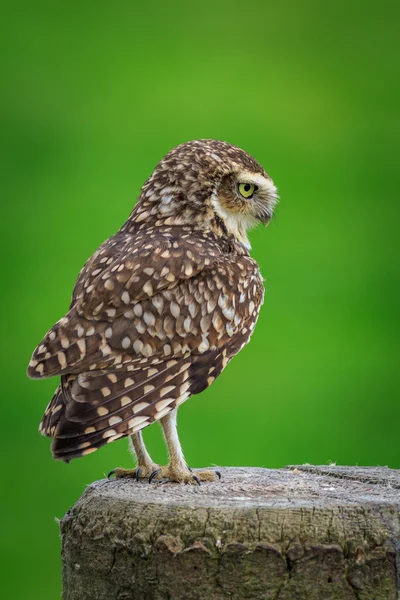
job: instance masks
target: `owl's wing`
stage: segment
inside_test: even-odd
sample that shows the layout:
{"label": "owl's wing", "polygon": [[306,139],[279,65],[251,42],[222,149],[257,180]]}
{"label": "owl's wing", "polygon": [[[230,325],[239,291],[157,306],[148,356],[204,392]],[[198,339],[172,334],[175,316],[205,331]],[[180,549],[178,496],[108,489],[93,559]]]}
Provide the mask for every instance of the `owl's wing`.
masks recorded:
{"label": "owl's wing", "polygon": [[42,433],[54,438],[52,449],[54,458],[68,460],[92,452],[107,443],[137,431],[162,417],[185,401],[189,396],[200,392],[210,385],[229,361],[250,338],[262,299],[262,282],[255,264],[250,258],[223,254],[205,238],[192,233],[190,237],[162,237],[139,246],[130,244],[131,253],[121,243],[115,254],[106,246],[86,265],[74,292],[73,306],[67,316],[52,329],[39,348],[31,367],[35,376],[39,365],[39,376],[62,375],[62,384],[47,409],[40,428]]}
{"label": "owl's wing", "polygon": [[[163,290],[173,289],[182,281],[194,277],[205,268],[210,267],[219,255],[218,245],[195,233],[179,235],[160,229],[149,234],[133,235],[119,232],[104,244],[83,267],[74,290],[70,312],[54,325],[33,353],[28,369],[28,376],[32,378],[43,378],[101,368],[112,362],[118,352],[125,350],[124,343],[112,349],[107,341],[122,335],[136,317],[141,318],[144,310],[141,303],[156,296]],[[142,357],[143,343],[139,342],[130,348],[131,354]],[[137,334],[144,333],[139,327]],[[145,315],[143,325],[147,325]]]}
{"label": "owl's wing", "polygon": [[150,234],[133,235],[120,233],[103,245],[92,260],[87,263],[79,277],[73,295],[73,301],[78,313],[89,319],[112,321],[138,302],[155,295],[165,288],[173,288],[181,281],[192,277],[215,262],[220,253],[218,246],[210,240],[206,239],[200,232],[187,234],[166,232],[161,228],[154,228]]}
{"label": "owl's wing", "polygon": [[[200,393],[216,379],[230,360],[248,342],[258,314],[259,304],[255,306],[248,302],[246,291],[253,295],[251,280],[237,280],[237,286],[228,294],[228,279],[211,272],[202,273],[193,280],[186,280],[171,290],[166,290],[160,294],[176,303],[181,314],[174,319],[162,316],[160,320],[169,318],[173,329],[164,332],[158,342],[163,349],[161,353],[156,351],[147,357],[138,358],[100,370],[62,377],[62,386],[47,409],[40,428],[42,433],[54,437],[52,448],[54,458],[68,460],[87,454],[116,439],[136,432],[166,415],[194,394]],[[142,336],[153,344],[155,329],[151,328]],[[233,261],[224,272],[233,271],[238,275],[239,268]],[[118,345],[118,340],[110,339],[110,344]]]}

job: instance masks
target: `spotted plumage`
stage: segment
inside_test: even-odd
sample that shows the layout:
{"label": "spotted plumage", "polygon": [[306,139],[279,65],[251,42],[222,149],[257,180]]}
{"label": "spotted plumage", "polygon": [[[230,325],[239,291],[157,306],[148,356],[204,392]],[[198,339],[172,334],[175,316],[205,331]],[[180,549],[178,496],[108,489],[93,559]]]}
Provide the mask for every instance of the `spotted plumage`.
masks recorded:
{"label": "spotted plumage", "polygon": [[[224,142],[203,140],[182,144],[167,154],[144,185],[135,208],[122,228],[101,246],[83,267],[76,283],[69,312],[53,326],[33,354],[27,372],[32,379],[61,375],[61,382],[42,419],[39,431],[53,439],[52,451],[55,458],[69,460],[92,452],[103,445],[123,436],[131,435],[138,458],[145,452],[139,431],[154,421],[161,420],[171,454],[172,471],[185,471],[186,465],[170,424],[176,417],[176,408],[189,397],[207,388],[248,341],[256,323],[263,298],[263,283],[257,264],[250,256],[247,229],[261,221],[267,224],[271,218],[277,197],[275,185],[259,164],[242,150]],[[185,478],[172,473],[171,478],[181,481]],[[245,189],[247,197],[243,197],[238,189]]]}

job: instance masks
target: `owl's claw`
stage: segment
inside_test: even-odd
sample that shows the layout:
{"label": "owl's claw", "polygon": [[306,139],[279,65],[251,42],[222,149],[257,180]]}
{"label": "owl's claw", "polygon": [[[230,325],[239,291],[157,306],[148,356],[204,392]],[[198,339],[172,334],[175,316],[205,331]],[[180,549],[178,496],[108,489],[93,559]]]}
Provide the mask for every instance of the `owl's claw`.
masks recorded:
{"label": "owl's claw", "polygon": [[156,469],[158,470],[154,470],[151,474],[149,478],[149,485],[155,477],[156,477],[160,470],[161,469]]}
{"label": "owl's claw", "polygon": [[208,470],[204,471],[193,471],[188,467],[176,467],[169,465],[168,466],[155,469],[151,474],[149,478],[149,484],[154,480],[158,482],[171,482],[189,484],[196,484],[200,486],[202,482],[206,481],[211,482],[216,480],[216,478],[221,479],[221,472]]}
{"label": "owl's claw", "polygon": [[[215,480],[215,475],[221,481],[221,475],[220,471],[201,471],[194,475],[192,469],[188,467],[189,474],[182,472],[175,472],[169,467],[162,467],[157,469],[152,470],[148,480],[149,484],[158,476],[160,476],[156,481],[159,483],[175,482],[180,483],[195,483],[200,486],[202,481],[211,481]],[[139,467],[130,470],[117,468],[110,471],[107,475],[108,480],[115,474],[115,478],[133,478],[137,482],[139,482],[141,478],[147,477],[148,470],[146,468]]]}
{"label": "owl's claw", "polygon": [[[220,481],[221,479],[221,472],[217,470],[214,471],[214,472],[216,476],[217,476]],[[207,476],[209,475],[210,472],[212,473],[212,471],[208,471],[204,471],[206,472],[202,472],[207,474]],[[191,473],[193,473],[193,469],[189,467],[188,468]],[[208,477],[204,480],[210,480],[209,477]]]}
{"label": "owl's claw", "polygon": [[112,470],[108,473],[107,478],[111,478],[114,474],[116,479],[119,478],[128,478],[133,479],[137,482],[148,477],[154,472],[156,465],[152,464],[153,465],[146,465],[138,466],[134,469],[130,469],[116,468]]}

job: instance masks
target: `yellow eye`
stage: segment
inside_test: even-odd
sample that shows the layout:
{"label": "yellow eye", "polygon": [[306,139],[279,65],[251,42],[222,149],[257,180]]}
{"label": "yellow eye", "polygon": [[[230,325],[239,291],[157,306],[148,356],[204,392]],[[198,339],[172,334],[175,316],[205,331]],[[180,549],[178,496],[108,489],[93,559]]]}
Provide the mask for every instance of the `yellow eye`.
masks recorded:
{"label": "yellow eye", "polygon": [[249,198],[253,196],[255,189],[256,191],[256,186],[252,184],[248,183],[241,183],[238,185],[239,193],[245,198]]}

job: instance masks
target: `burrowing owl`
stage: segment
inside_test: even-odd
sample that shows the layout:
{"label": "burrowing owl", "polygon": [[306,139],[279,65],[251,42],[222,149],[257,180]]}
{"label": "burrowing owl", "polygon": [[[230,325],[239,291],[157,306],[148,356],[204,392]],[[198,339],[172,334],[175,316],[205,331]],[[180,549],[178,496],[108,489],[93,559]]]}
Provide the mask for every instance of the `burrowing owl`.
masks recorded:
{"label": "burrowing owl", "polygon": [[[41,421],[40,432],[52,438],[53,458],[67,460],[86,455],[114,440],[130,435],[137,458],[137,468],[133,470],[115,469],[116,477],[153,477],[189,483],[215,479],[213,471],[192,473],[186,464],[176,431],[177,408],[189,397],[206,389],[250,339],[263,299],[263,282],[257,263],[250,257],[247,230],[259,222],[269,224],[277,198],[276,186],[256,160],[239,148],[221,141],[202,140],[185,143],[171,150],[161,161],[143,186],[137,203],[128,220],[117,233],[101,245],[83,267],[77,280],[69,312],[53,326],[33,354],[28,370],[30,378],[44,378],[60,375],[61,381]],[[159,467],[153,463],[144,445],[141,430],[156,420],[161,421],[171,461],[167,467]]]}

